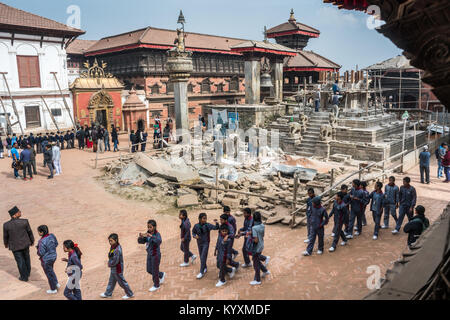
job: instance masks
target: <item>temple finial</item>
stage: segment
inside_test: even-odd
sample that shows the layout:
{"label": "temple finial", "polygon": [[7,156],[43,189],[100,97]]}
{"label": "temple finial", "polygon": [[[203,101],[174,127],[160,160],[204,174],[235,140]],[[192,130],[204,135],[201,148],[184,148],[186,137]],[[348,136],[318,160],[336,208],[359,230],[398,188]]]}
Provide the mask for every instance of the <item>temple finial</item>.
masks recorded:
{"label": "temple finial", "polygon": [[290,17],[288,21],[291,22],[296,22],[295,16],[294,15],[294,11],[292,7],[290,14]]}

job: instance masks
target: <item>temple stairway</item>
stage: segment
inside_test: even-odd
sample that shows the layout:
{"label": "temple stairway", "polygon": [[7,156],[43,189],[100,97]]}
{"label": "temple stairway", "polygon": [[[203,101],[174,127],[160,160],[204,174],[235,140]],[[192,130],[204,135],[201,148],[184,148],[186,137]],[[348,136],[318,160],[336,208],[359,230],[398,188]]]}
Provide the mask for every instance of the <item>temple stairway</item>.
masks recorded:
{"label": "temple stairway", "polygon": [[312,112],[309,116],[306,132],[302,136],[302,141],[300,145],[298,145],[295,154],[301,156],[306,157],[310,157],[314,155],[315,151],[315,145],[319,139],[320,133],[320,129],[321,125],[328,124],[329,122],[329,112]]}

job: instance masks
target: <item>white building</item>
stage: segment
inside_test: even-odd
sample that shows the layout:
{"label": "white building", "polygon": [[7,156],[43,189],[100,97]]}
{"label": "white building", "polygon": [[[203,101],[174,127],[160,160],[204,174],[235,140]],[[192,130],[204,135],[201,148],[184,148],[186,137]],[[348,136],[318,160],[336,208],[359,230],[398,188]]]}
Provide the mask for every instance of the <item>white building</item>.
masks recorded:
{"label": "white building", "polygon": [[[73,114],[72,101],[68,87],[68,76],[65,46],[85,31],[72,28],[60,23],[0,3],[0,126],[6,131],[8,116],[14,133],[21,134],[21,126],[25,133],[61,129],[73,128]],[[16,107],[17,115],[13,107],[13,102]],[[50,111],[53,115],[56,125],[52,119]],[[58,83],[62,90],[58,88]]]}

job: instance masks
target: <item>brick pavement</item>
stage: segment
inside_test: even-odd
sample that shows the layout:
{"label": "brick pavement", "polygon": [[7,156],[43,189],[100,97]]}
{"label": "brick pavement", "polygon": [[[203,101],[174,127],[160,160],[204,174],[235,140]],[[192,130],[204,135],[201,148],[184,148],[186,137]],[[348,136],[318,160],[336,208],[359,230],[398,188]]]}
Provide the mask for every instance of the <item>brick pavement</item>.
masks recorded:
{"label": "brick pavement", "polygon": [[[330,253],[326,250],[322,256],[301,257],[301,252],[307,247],[303,242],[306,235],[305,228],[292,229],[281,225],[266,226],[265,247],[264,254],[272,256],[268,269],[273,273],[260,286],[252,287],[248,284],[253,278],[253,269],[242,269],[222,288],[215,288],[218,273],[213,255],[216,235],[213,231],[208,264],[208,273],[202,280],[196,280],[200,261],[187,268],[178,267],[183,257],[179,247],[179,220],[175,216],[158,214],[155,204],[122,199],[107,192],[93,177],[99,173],[91,168],[93,153],[68,150],[63,152],[63,175],[51,181],[47,180],[45,168],[39,168],[40,175],[31,182],[13,180],[9,160],[0,160],[0,169],[4,178],[0,182],[0,186],[3,190],[0,203],[0,210],[4,216],[3,221],[7,221],[7,210],[16,203],[30,221],[34,231],[39,224],[48,224],[51,232],[55,233],[60,243],[69,237],[78,242],[84,254],[83,259],[84,270],[82,288],[84,299],[98,299],[108,280],[109,270],[106,266],[108,245],[106,238],[109,233],[118,231],[125,255],[125,276],[135,294],[137,299],[362,299],[369,291],[366,286],[367,266],[379,265],[382,276],[406,247],[406,235],[402,233],[396,236],[391,234],[391,229],[382,230],[377,241],[372,240],[373,221],[367,213],[368,224],[362,235],[350,241],[348,246],[338,248],[336,252]],[[26,284],[17,280],[18,273],[12,254],[2,247],[0,251],[0,299],[64,299],[62,292],[52,296],[46,294],[47,282],[32,247],[31,252],[33,270],[30,282]],[[150,218],[156,218],[159,224],[158,228],[163,237],[161,270],[167,272],[167,281],[158,292],[149,293],[148,288],[152,285],[150,276],[145,271],[146,254],[144,246],[137,244],[136,237],[138,232],[145,231],[146,221]],[[440,215],[450,198],[450,187],[433,177],[431,185],[420,185],[417,166],[408,173],[418,192],[418,204],[423,204],[431,221]],[[65,264],[58,260],[64,256],[60,245],[55,270],[62,285],[66,280],[64,270]],[[327,226],[325,248],[328,249],[331,243],[331,226]],[[199,210],[190,211],[191,224],[195,223]],[[118,286],[112,298],[120,299],[124,293]],[[207,212],[210,220],[219,216],[220,211]],[[237,240],[234,248],[241,250],[243,240]],[[195,239],[191,244],[191,251],[197,253]],[[238,224],[242,225],[242,217],[238,217]],[[236,260],[243,262],[241,253]],[[397,175],[397,181],[401,181],[402,176]]]}

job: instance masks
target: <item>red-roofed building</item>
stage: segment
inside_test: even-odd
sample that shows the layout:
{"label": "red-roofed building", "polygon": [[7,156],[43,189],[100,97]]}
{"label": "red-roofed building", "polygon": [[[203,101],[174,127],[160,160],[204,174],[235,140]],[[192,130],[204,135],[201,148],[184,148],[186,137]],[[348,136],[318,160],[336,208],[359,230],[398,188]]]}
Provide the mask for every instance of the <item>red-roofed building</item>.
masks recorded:
{"label": "red-roofed building", "polygon": [[293,9],[291,9],[290,17],[287,22],[281,24],[267,30],[267,38],[274,38],[278,44],[297,50],[297,55],[290,57],[286,57],[284,61],[284,91],[288,93],[297,91],[299,85],[303,84],[303,78],[311,79],[313,83],[318,83],[320,76],[320,72],[338,72],[341,67],[340,65],[312,51],[308,51],[304,50],[308,43],[309,39],[320,37],[320,31],[314,28],[299,22],[295,18]]}

